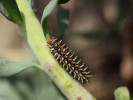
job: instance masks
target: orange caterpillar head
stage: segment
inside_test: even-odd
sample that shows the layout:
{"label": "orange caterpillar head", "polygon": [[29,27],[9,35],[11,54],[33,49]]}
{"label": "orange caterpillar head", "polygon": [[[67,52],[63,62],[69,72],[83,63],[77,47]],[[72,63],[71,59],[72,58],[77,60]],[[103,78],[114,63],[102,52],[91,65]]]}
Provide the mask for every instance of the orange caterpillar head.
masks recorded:
{"label": "orange caterpillar head", "polygon": [[56,38],[54,37],[53,37],[48,40],[48,44],[51,44],[52,40]]}

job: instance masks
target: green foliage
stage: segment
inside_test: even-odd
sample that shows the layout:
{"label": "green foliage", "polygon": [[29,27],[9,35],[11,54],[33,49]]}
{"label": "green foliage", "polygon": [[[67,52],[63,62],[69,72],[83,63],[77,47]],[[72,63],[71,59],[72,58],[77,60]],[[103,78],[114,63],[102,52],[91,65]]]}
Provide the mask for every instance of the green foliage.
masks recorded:
{"label": "green foliage", "polygon": [[127,87],[120,87],[116,89],[114,93],[115,95],[115,100],[130,100],[130,96],[129,91]]}
{"label": "green foliage", "polygon": [[[64,96],[56,86],[50,78],[50,77],[46,75],[43,71],[39,70],[31,69],[30,71],[29,69],[27,76],[22,78],[21,82],[20,80],[17,80],[17,85],[20,91],[24,94],[25,94],[26,99],[25,97],[25,99],[30,100],[44,100],[44,97],[47,100],[66,100]],[[27,80],[29,80],[29,82],[25,81]],[[28,87],[28,92],[27,90]],[[26,77],[26,80],[25,79]]]}
{"label": "green foliage", "polygon": [[47,40],[48,39],[50,38],[50,33],[48,25],[48,15],[54,10],[58,3],[58,0],[51,0],[50,2],[45,8],[43,12],[43,15],[41,21],[44,33],[44,34]]}
{"label": "green foliage", "polygon": [[8,100],[6,99],[13,100],[45,100],[43,99],[50,100],[66,100],[66,99],[63,95],[55,85],[51,79],[50,81],[50,79],[45,73],[40,70],[35,69],[31,68],[27,69],[29,70],[26,70],[20,74],[15,76],[9,77],[11,78],[6,78],[0,79],[0,100]]}
{"label": "green foliage", "polygon": [[67,27],[69,23],[68,18],[69,18],[69,14],[68,10],[65,9],[59,5],[57,11],[57,15],[58,27],[57,38],[59,38],[60,39],[64,33],[64,32]]}
{"label": "green foliage", "polygon": [[[0,100],[45,100],[43,99],[50,100],[67,100],[64,96],[49,77],[42,71],[44,66],[35,64],[36,63],[30,62],[16,62],[10,61],[0,60]],[[23,2],[27,7],[29,9],[25,9],[23,5],[22,9],[24,10],[21,14],[16,3],[16,0],[0,0],[0,12],[9,20],[21,26],[22,29],[25,28],[25,34],[28,33],[27,40],[30,41],[29,43],[31,47],[35,50],[36,54],[38,54],[40,58],[39,61],[44,64],[46,61],[48,56],[47,52],[49,52],[45,47],[46,42],[42,37],[41,32],[45,31],[44,32],[46,39],[50,38],[50,30],[48,24],[48,17],[55,8],[58,7],[57,12],[57,17],[58,27],[57,38],[61,38],[69,23],[68,20],[69,14],[68,10],[65,9],[58,4],[63,4],[69,1],[70,0],[51,0],[49,4],[46,7],[43,12],[43,15],[41,20],[42,28],[40,28],[40,24],[36,19],[32,11],[29,10],[32,5],[32,0],[27,0],[30,5],[30,6],[26,5],[28,3]],[[129,12],[129,0],[118,0],[119,4],[119,10],[118,15],[115,21],[115,25],[114,27],[118,28],[119,23],[126,17],[128,16]],[[115,90],[114,95],[115,93],[115,99],[118,100],[130,100],[129,90],[125,87],[119,87],[119,88]],[[81,35],[90,38],[104,38],[111,37],[111,36],[109,32],[104,32],[92,31],[94,32],[78,33],[78,35]],[[71,92],[72,89],[66,88],[67,87],[62,85],[61,89],[62,89],[64,93],[68,93],[67,96],[71,95],[70,98],[73,98],[70,92]],[[72,84],[74,90],[73,91],[76,95],[80,93],[80,89],[84,89],[83,88],[76,84],[76,88],[74,88],[75,84]],[[86,99],[87,98],[86,94],[89,95],[88,97],[95,99],[94,97],[90,95],[87,91],[84,90],[82,97],[83,96],[85,92]],[[56,75],[62,75],[60,71],[58,74],[58,71],[53,71],[55,69],[52,69],[53,73]],[[34,26],[31,27],[31,23],[29,24],[28,22],[35,22]],[[30,67],[36,67],[40,69],[42,70],[39,70],[35,69],[34,70]],[[56,81],[59,85],[60,86],[61,84],[57,82],[60,79],[55,79]],[[96,2],[99,0],[87,0],[90,1]],[[45,57],[42,57],[44,51],[45,49]],[[38,35],[38,38],[36,34],[37,32],[41,34]],[[20,2],[19,6],[21,6],[22,1],[21,3],[19,0],[17,1]],[[62,81],[61,81],[63,85],[66,82]],[[25,71],[22,73],[19,72]],[[31,15],[30,17],[27,15]],[[42,29],[43,27],[43,31],[41,31]],[[49,57],[50,59],[53,57]],[[23,21],[22,19],[23,16]],[[38,26],[37,28],[35,27]],[[9,78],[4,78],[7,77]]]}
{"label": "green foliage", "polygon": [[15,0],[0,0],[0,12],[9,20],[17,24],[21,24],[21,20],[22,21],[20,13],[17,5]]}
{"label": "green foliage", "polygon": [[116,28],[118,28],[119,25],[122,20],[129,15],[130,11],[129,8],[130,10],[130,1],[128,0],[118,0],[118,5],[119,9],[118,10],[118,14],[114,23]]}
{"label": "green foliage", "polygon": [[[66,98],[64,96],[49,77],[40,70],[36,70],[35,72],[32,70],[31,69],[31,67],[36,67],[42,69],[42,65],[38,65],[32,62],[16,62],[10,61],[0,60],[0,77],[3,77],[0,79],[0,83],[3,88],[1,88],[0,95],[0,99],[5,100],[9,99],[14,100],[44,100],[44,98],[47,100],[66,100]],[[18,10],[18,12],[16,11],[14,11],[15,5],[12,5],[11,7],[10,1],[9,2],[10,5],[7,7],[5,5],[3,6],[2,7],[8,8],[9,6],[11,10],[7,9],[7,10],[12,11],[9,14],[11,15],[6,17],[8,18],[8,19],[20,25],[22,29],[25,28],[27,30],[25,31],[23,32],[28,32],[27,27],[25,20],[25,15],[24,13],[20,13],[23,15],[17,15],[19,11],[18,8],[15,10]],[[46,30],[45,30],[49,35],[48,20],[48,16],[57,5],[58,0],[52,0],[49,5],[49,7],[48,5],[44,11],[44,13],[45,13],[43,17],[45,21],[44,20],[45,26],[44,24]],[[30,70],[32,75],[28,75],[20,73],[20,72],[24,71],[23,73],[27,72],[28,69],[29,69],[28,73]],[[20,24],[20,20],[18,20],[16,19],[20,17],[22,16],[24,20],[23,21],[22,19]],[[7,3],[6,1],[8,0],[3,1],[1,0],[1,2],[5,4]],[[32,6],[31,2],[33,1],[29,0],[29,5]],[[6,10],[2,12],[4,13],[3,14],[7,15],[7,12],[5,12]],[[11,0],[11,2],[15,3],[16,4],[15,0]],[[12,12],[14,15],[15,16],[12,16]],[[5,78],[5,77],[9,77],[10,78]],[[27,69],[26,71],[23,70]],[[24,24],[21,24],[22,22]],[[27,8],[25,11],[26,12]],[[16,74],[19,73],[21,74]],[[7,92],[8,94],[5,93]],[[17,7],[17,5],[15,6]],[[33,29],[35,29],[34,27]],[[13,93],[10,93],[11,92]],[[0,6],[1,7],[1,5]]]}
{"label": "green foliage", "polygon": [[8,80],[0,79],[0,100],[22,100],[17,90],[16,89]]}
{"label": "green foliage", "polygon": [[48,24],[48,15],[52,13],[53,10],[57,7],[58,7],[57,12],[57,16],[58,28],[57,37],[60,38],[61,38],[65,30],[66,29],[69,22],[68,19],[69,15],[68,17],[69,13],[68,10],[65,9],[59,5],[58,4],[59,2],[66,3],[64,2],[68,0],[61,1],[61,0],[58,2],[58,0],[51,0],[50,2],[46,7],[43,12],[43,15],[41,21],[44,32],[44,34],[47,40],[48,39],[50,38],[50,30]]}
{"label": "green foliage", "polygon": [[0,77],[10,76],[20,72],[30,67],[34,67],[32,66],[40,67],[38,65],[31,62],[18,62],[10,61],[0,60]]}

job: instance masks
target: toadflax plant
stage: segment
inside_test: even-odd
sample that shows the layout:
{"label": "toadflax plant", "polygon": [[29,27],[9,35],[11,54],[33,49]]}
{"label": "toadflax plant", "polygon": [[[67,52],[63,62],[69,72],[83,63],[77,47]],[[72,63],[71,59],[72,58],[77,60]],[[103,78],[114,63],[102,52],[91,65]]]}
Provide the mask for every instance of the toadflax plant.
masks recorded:
{"label": "toadflax plant", "polygon": [[[60,27],[58,31],[58,37],[61,37],[63,32],[65,29],[68,23],[68,11],[59,6],[60,3],[64,3],[68,1],[66,0],[51,0],[44,10],[41,22],[41,25],[40,23],[35,15],[33,9],[32,11],[31,2],[33,1],[27,0],[0,0],[0,10],[5,17],[11,21],[17,24],[22,32],[23,36],[25,37],[39,62],[39,64],[37,64],[34,62],[14,62],[1,60],[0,63],[0,76],[4,77],[6,76],[10,76],[20,72],[30,67],[34,67],[33,66],[43,71],[49,75],[58,87],[66,97],[68,99],[73,100],[77,100],[82,98],[82,100],[95,100],[95,98],[81,85],[70,76],[69,75],[56,61],[53,57],[48,46],[47,47],[47,40],[50,36],[48,24],[48,16],[58,5],[58,26]],[[64,15],[65,16],[60,16],[59,13],[63,13]],[[61,100],[62,100],[66,99],[62,97]],[[50,85],[53,86],[53,84]],[[56,98],[52,99],[54,100]]]}
{"label": "toadflax plant", "polygon": [[[19,27],[23,36],[24,36],[28,43],[31,49],[35,55],[37,60],[40,62],[38,63],[29,61],[25,62],[16,62],[10,61],[0,60],[0,77],[9,77],[17,73],[19,73],[31,67],[35,67],[37,71],[40,71],[38,75],[36,74],[32,75],[29,77],[32,83],[34,81],[40,84],[35,88],[38,88],[42,91],[38,93],[38,92],[35,93],[27,87],[29,87],[25,82],[21,81],[24,80],[23,78],[15,83],[14,83],[17,88],[18,86],[18,89],[15,88],[13,84],[6,80],[2,81],[0,81],[0,100],[43,100],[67,100],[65,99],[74,100],[95,100],[95,99],[81,84],[76,81],[59,65],[50,52],[50,50],[48,46],[47,41],[50,37],[50,30],[48,26],[48,16],[57,6],[57,16],[58,28],[57,37],[60,38],[64,32],[68,24],[68,10],[64,9],[59,5],[67,2],[70,0],[51,0],[47,6],[45,7],[41,21],[40,23],[37,18],[38,17],[36,17],[32,8],[32,0],[0,0],[0,12],[9,20],[17,24]],[[19,93],[20,89],[22,93],[23,91],[23,98]],[[44,85],[43,89],[39,86]],[[39,89],[35,89],[36,92]],[[41,76],[43,73],[43,77]],[[117,98],[117,95],[115,95],[116,97]]]}

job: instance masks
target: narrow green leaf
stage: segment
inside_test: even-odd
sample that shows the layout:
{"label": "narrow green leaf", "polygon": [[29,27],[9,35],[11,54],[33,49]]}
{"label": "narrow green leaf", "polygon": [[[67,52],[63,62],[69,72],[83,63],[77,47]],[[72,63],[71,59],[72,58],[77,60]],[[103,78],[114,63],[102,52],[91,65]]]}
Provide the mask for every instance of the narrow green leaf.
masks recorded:
{"label": "narrow green leaf", "polygon": [[[16,80],[14,86],[18,86],[15,88],[18,88],[19,92],[20,93],[24,95],[25,95],[25,99],[23,100],[34,100],[32,99],[36,98],[36,100],[66,100],[64,96],[56,86],[50,78],[50,77],[46,75],[43,71],[35,69],[32,69],[28,71],[27,75],[23,76],[25,75],[20,76],[21,78],[21,80]],[[16,78],[19,79],[19,77]],[[29,81],[26,81],[27,80]]]}
{"label": "narrow green leaf", "polygon": [[59,0],[58,3],[59,4],[63,4],[68,2],[70,0]]}
{"label": "narrow green leaf", "polygon": [[20,72],[30,67],[37,66],[39,66],[31,62],[18,62],[10,61],[0,60],[0,77],[10,76]]}
{"label": "narrow green leaf", "polygon": [[48,25],[48,15],[54,10],[58,3],[58,0],[51,0],[50,2],[45,8],[43,12],[43,17],[42,15],[41,23],[43,28],[44,34],[45,35],[46,39],[50,38],[50,33]]}
{"label": "narrow green leaf", "polygon": [[69,11],[65,9],[59,5],[58,7],[57,14],[58,27],[58,31],[57,36],[59,38],[61,38],[63,34],[69,23],[68,19],[69,17]]}
{"label": "narrow green leaf", "polygon": [[0,12],[9,20],[17,24],[21,24],[22,21],[20,13],[17,5],[15,0],[0,0]]}
{"label": "narrow green leaf", "polygon": [[116,89],[114,93],[115,97],[115,100],[130,100],[130,96],[129,91],[127,87],[120,87]]}
{"label": "narrow green leaf", "polygon": [[8,80],[0,79],[0,100],[22,100],[21,97],[16,89],[15,87],[14,89],[14,87]]}
{"label": "narrow green leaf", "polygon": [[116,18],[115,23],[114,21],[115,27],[118,27],[120,23],[126,16],[130,15],[130,1],[128,0],[118,0],[118,8],[119,6],[118,11],[118,16]]}

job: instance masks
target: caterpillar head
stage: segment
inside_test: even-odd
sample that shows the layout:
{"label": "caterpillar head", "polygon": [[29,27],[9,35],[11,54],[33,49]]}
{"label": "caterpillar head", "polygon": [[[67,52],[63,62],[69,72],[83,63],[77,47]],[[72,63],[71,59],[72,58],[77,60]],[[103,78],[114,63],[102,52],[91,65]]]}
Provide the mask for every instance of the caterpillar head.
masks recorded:
{"label": "caterpillar head", "polygon": [[53,37],[48,40],[48,44],[51,44],[54,39],[55,39],[57,38]]}

